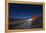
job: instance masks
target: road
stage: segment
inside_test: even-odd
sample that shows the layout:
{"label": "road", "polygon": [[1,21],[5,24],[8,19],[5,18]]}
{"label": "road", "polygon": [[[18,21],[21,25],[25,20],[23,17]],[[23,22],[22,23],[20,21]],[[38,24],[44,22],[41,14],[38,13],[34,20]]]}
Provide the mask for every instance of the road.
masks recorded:
{"label": "road", "polygon": [[23,22],[21,24],[16,27],[17,28],[31,28],[31,20],[23,20],[19,22]]}
{"label": "road", "polygon": [[14,24],[13,22],[9,24],[12,26],[10,26],[13,30],[14,28],[18,29],[23,28],[21,29],[31,28],[31,20],[33,19],[26,19],[28,20],[24,20],[14,21]]}

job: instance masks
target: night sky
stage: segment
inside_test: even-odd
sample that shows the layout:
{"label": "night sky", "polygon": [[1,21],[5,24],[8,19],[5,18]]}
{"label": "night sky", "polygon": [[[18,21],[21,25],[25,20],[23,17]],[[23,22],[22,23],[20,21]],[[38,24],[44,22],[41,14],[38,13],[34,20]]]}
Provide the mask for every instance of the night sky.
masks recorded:
{"label": "night sky", "polygon": [[37,5],[33,4],[19,4],[13,3],[9,3],[9,17],[13,19],[23,19],[32,18],[33,15],[40,16],[42,15],[42,5],[38,5],[37,3]]}

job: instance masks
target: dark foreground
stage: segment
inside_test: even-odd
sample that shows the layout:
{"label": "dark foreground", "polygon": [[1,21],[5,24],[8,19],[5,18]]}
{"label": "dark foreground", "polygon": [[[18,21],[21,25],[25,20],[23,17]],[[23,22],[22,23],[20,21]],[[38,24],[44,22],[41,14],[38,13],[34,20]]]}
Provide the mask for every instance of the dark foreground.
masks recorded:
{"label": "dark foreground", "polygon": [[34,24],[32,24],[32,20],[31,19],[27,19],[25,20],[20,20],[10,21],[9,25],[9,29],[31,29],[38,28],[42,28],[42,23],[40,22],[38,22]]}

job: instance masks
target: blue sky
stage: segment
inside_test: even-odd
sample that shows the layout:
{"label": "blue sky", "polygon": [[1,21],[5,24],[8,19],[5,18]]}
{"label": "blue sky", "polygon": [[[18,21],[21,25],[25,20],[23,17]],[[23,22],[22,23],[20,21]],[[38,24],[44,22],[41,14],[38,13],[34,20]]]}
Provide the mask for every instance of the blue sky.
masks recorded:
{"label": "blue sky", "polygon": [[32,18],[33,15],[40,16],[42,15],[42,5],[38,5],[28,4],[16,4],[10,3],[9,8],[9,17],[15,19],[22,19],[26,18],[24,19],[28,18]]}

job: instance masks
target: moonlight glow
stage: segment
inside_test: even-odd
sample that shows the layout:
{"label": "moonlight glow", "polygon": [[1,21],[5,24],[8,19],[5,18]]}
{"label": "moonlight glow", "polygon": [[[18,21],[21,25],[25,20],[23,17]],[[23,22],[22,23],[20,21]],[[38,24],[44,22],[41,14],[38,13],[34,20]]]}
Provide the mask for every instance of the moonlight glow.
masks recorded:
{"label": "moonlight glow", "polygon": [[29,19],[27,20],[31,20],[33,19]]}

